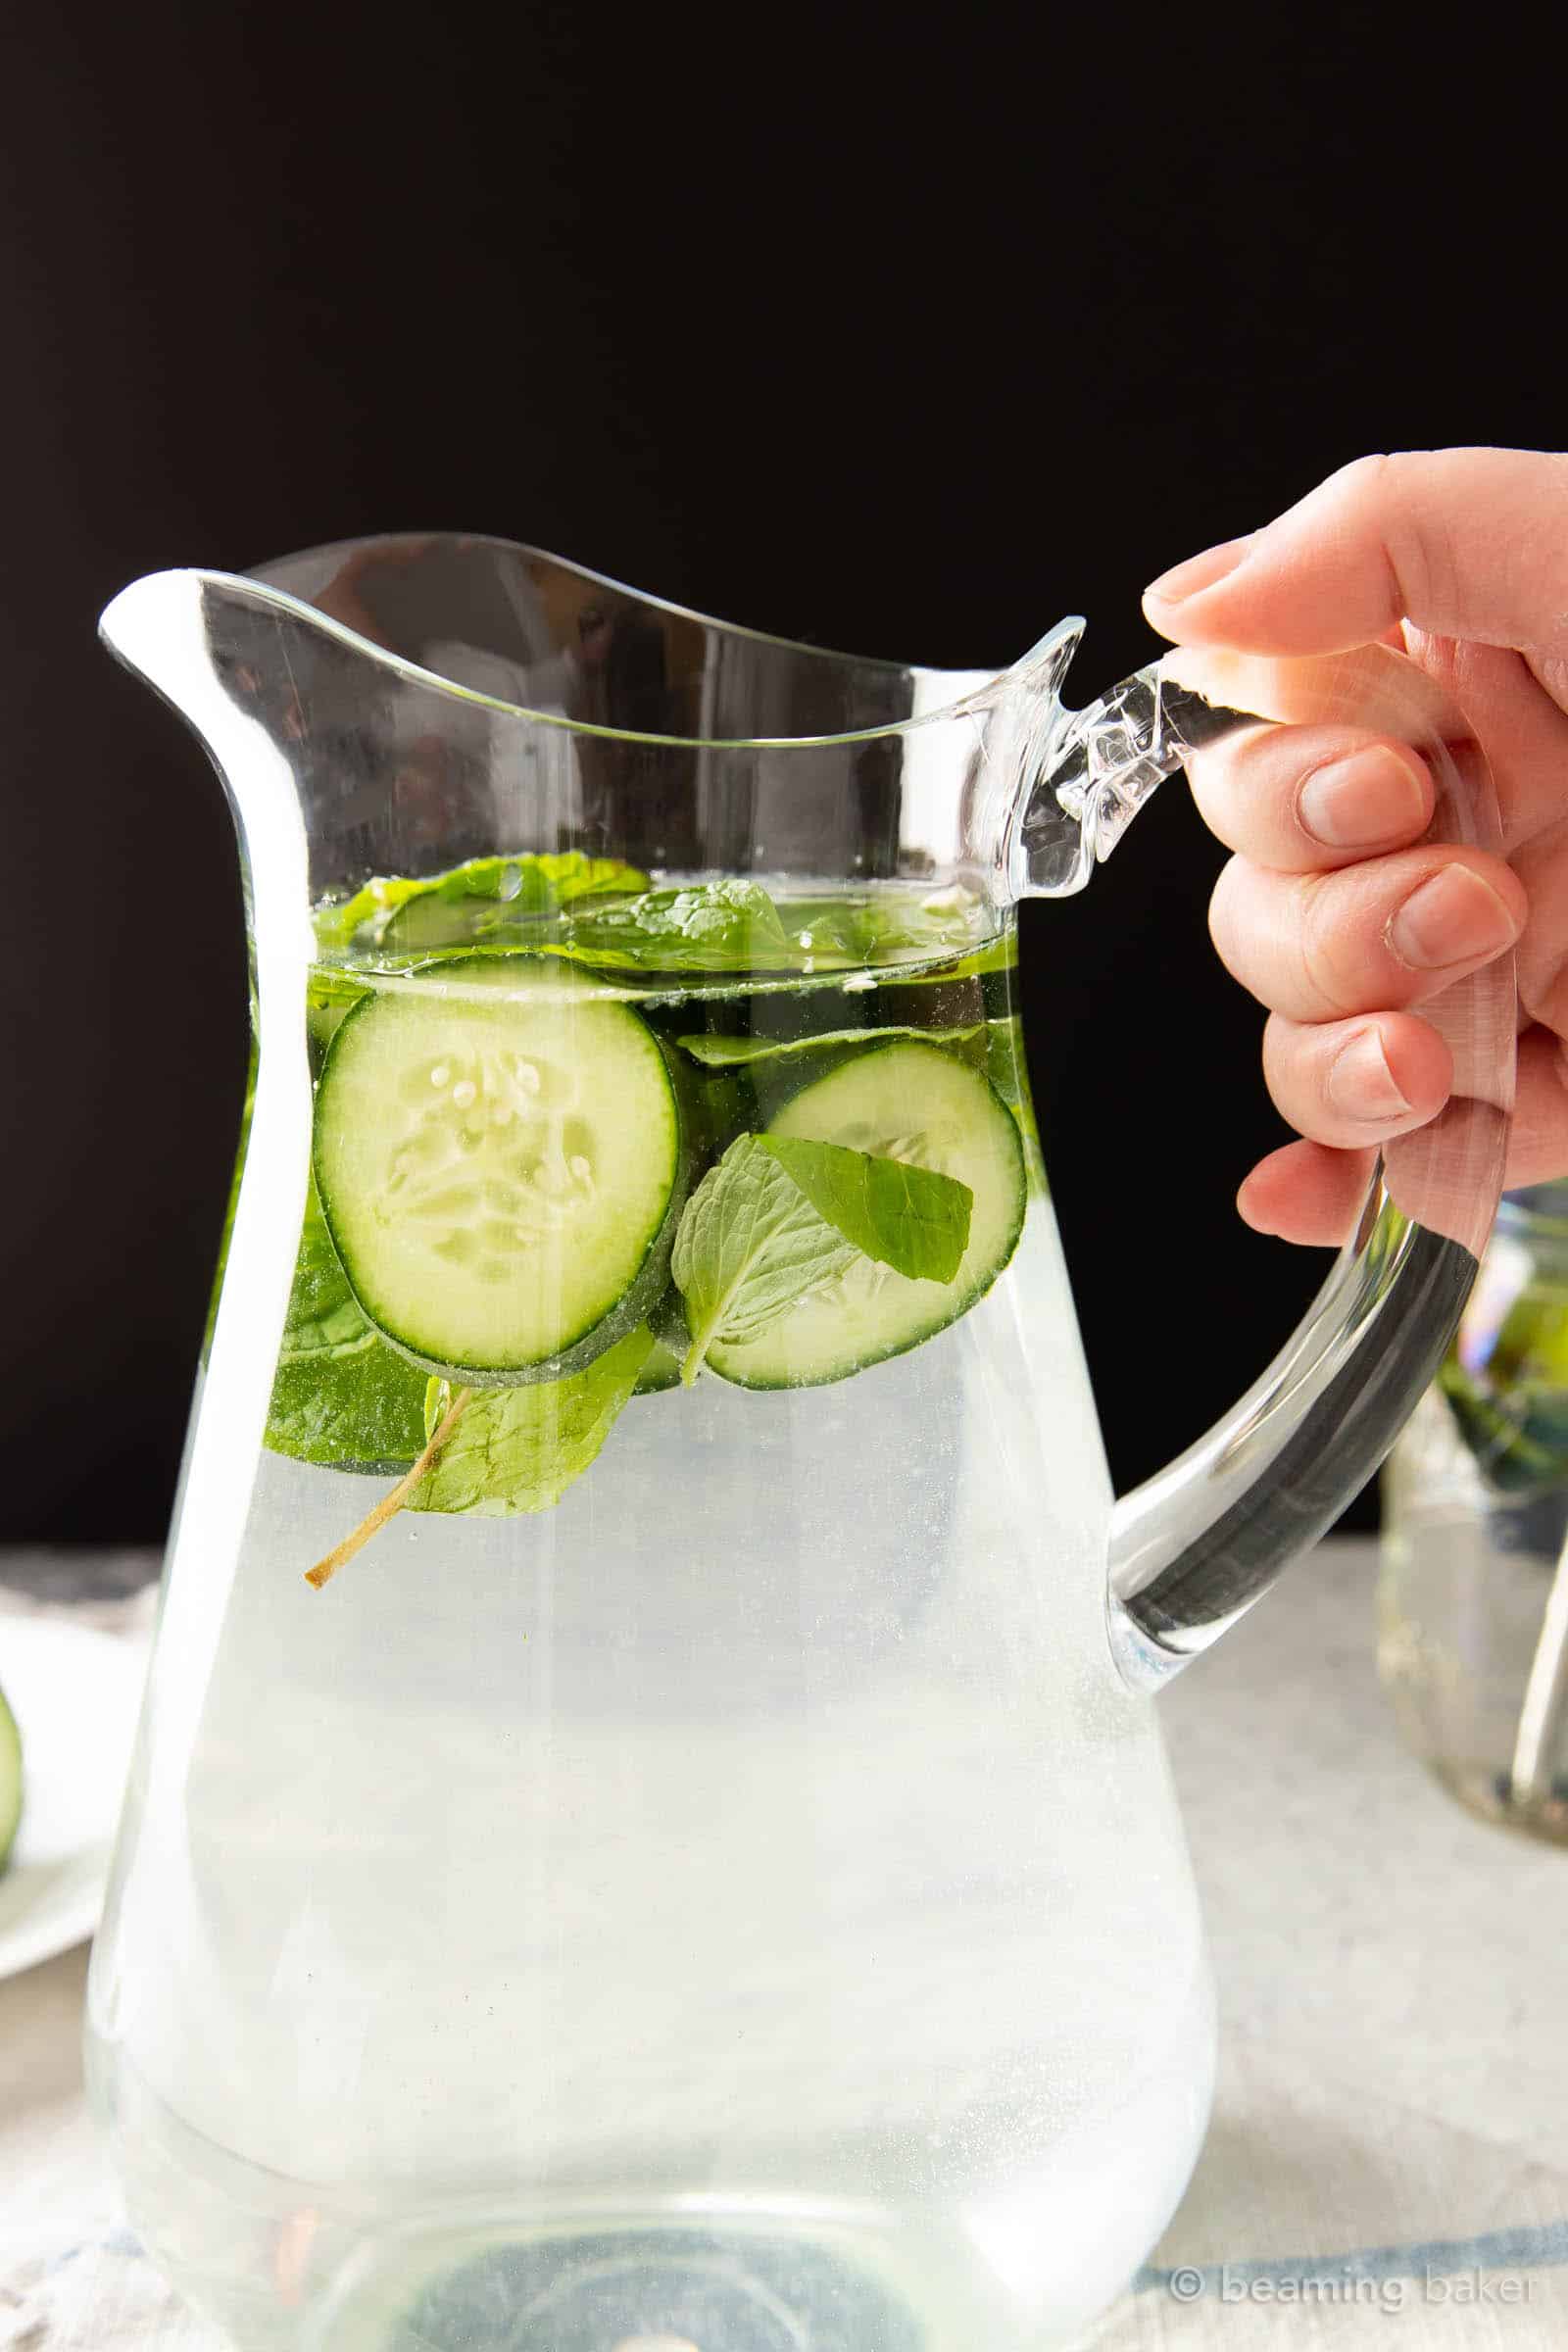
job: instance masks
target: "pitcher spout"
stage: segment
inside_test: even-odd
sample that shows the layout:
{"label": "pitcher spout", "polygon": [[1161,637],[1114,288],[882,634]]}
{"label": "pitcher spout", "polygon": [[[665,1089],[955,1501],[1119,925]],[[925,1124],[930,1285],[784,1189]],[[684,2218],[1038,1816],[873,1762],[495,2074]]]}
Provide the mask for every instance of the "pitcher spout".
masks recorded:
{"label": "pitcher spout", "polygon": [[287,697],[269,690],[272,680],[290,675],[285,615],[265,612],[251,583],[219,574],[181,568],[145,576],[122,589],[103,612],[98,628],[103,643],[129,671],[145,680],[188,725],[212,759],[234,814],[258,968],[279,954],[300,973],[310,961],[310,859],[306,821],[290,748],[298,726]]}
{"label": "pitcher spout", "polygon": [[257,926],[287,922],[291,944],[310,957],[310,908],[323,895],[410,862],[411,846],[435,867],[529,834],[528,846],[552,846],[570,830],[575,797],[572,756],[562,730],[476,690],[436,674],[276,586],[228,573],[171,570],[132,582],[104,611],[99,631],[110,652],[159,693],[201,740],[217,767],[237,821],[243,861],[254,884]]}

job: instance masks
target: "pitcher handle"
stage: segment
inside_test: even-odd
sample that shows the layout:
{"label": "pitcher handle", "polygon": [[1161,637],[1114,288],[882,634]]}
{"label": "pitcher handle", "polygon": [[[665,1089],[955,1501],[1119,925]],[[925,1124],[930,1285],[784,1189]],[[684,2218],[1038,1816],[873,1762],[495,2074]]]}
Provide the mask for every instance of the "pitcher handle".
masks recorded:
{"label": "pitcher handle", "polygon": [[[1110,1537],[1108,1607],[1112,1648],[1127,1679],[1149,1690],[1209,1646],[1331,1523],[1380,1464],[1439,1367],[1467,1298],[1500,1195],[1512,1100],[1517,1001],[1511,956],[1458,981],[1419,1008],[1451,1047],[1454,1092],[1437,1119],[1385,1147],[1355,1227],[1304,1319],[1263,1375],[1212,1430],[1115,1506]],[[1498,851],[1502,837],[1492,774],[1464,715],[1433,678],[1397,651],[1378,645],[1328,659],[1287,661],[1177,649],[1079,714],[1055,713],[1048,745],[1037,733],[1034,788],[1022,797],[1008,877],[1020,897],[1079,887],[1158,783],[1198,748],[1259,722],[1351,722],[1414,744],[1429,763],[1438,798],[1427,839]]]}

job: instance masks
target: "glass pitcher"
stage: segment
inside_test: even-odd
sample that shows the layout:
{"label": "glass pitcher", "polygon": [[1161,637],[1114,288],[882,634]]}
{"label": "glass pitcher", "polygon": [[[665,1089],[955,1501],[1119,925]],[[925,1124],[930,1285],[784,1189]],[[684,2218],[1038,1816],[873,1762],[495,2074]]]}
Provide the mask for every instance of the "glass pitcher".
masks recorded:
{"label": "glass pitcher", "polygon": [[1444,1116],[1389,1150],[1358,1226],[1302,1327],[1225,1422],[1159,1478],[1113,1508],[1030,1105],[1014,993],[1016,902],[1077,889],[1187,750],[1241,724],[1348,715],[1420,744],[1437,776],[1439,838],[1495,843],[1491,782],[1462,721],[1416,667],[1383,647],[1313,664],[1171,656],[1075,715],[1057,694],[1082,624],[1065,621],[1007,672],[953,674],[839,656],[721,625],[505,541],[426,537],[342,544],[241,576],[172,571],[136,582],[104,614],[107,644],[183,715],[212,753],[238,820],[254,980],[254,1080],[169,1560],[147,1702],[89,1994],[89,2074],[132,2217],[158,2263],[243,2346],[459,2352],[1035,2352],[1067,2339],[1123,2285],[1178,2202],[1206,2127],[1214,2034],[1203,1940],[1151,1697],[1321,1531],[1381,1458],[1441,1359],[1496,1203],[1514,1017],[1510,976],[1494,966],[1440,1000],[1456,1085]]}
{"label": "glass pitcher", "polygon": [[1379,1612],[1379,1669],[1406,1742],[1458,1800],[1480,1815],[1552,1843],[1568,1844],[1568,1184],[1555,1182],[1505,1195],[1481,1269],[1439,1377],[1401,1434],[1385,1468]]}

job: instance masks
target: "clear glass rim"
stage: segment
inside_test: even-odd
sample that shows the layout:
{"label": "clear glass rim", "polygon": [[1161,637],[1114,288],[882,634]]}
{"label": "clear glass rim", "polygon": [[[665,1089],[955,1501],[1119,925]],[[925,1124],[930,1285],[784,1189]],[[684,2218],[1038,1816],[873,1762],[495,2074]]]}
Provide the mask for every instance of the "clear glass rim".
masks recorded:
{"label": "clear glass rim", "polygon": [[1064,637],[1081,635],[1084,624],[1078,615],[1060,618],[1018,662],[988,673],[949,671],[843,653],[738,625],[631,587],[607,575],[528,544],[483,533],[383,533],[335,542],[269,561],[265,567],[339,551],[402,543],[413,537],[504,549],[508,554],[543,560],[637,604],[742,641],[769,646],[814,661],[835,662],[914,680],[953,681],[956,692],[931,710],[861,729],[800,736],[708,737],[628,730],[539,710],[472,689],[392,651],[264,577],[198,568],[194,577],[288,612],[359,653],[366,661],[456,702],[571,734],[619,743],[675,750],[724,752],[819,750],[896,737],[991,708],[1004,693],[1049,663]]}

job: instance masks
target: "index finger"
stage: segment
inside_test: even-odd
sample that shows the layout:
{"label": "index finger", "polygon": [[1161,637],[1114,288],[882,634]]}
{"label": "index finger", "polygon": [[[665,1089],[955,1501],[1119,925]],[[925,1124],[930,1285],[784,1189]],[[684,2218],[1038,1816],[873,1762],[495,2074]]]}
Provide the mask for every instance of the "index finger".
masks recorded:
{"label": "index finger", "polygon": [[1179,642],[1276,655],[1330,653],[1372,642],[1406,618],[1428,632],[1542,654],[1568,650],[1568,454],[1472,448],[1365,457],[1339,470],[1264,529],[1180,564],[1146,591],[1145,610],[1153,627]]}

